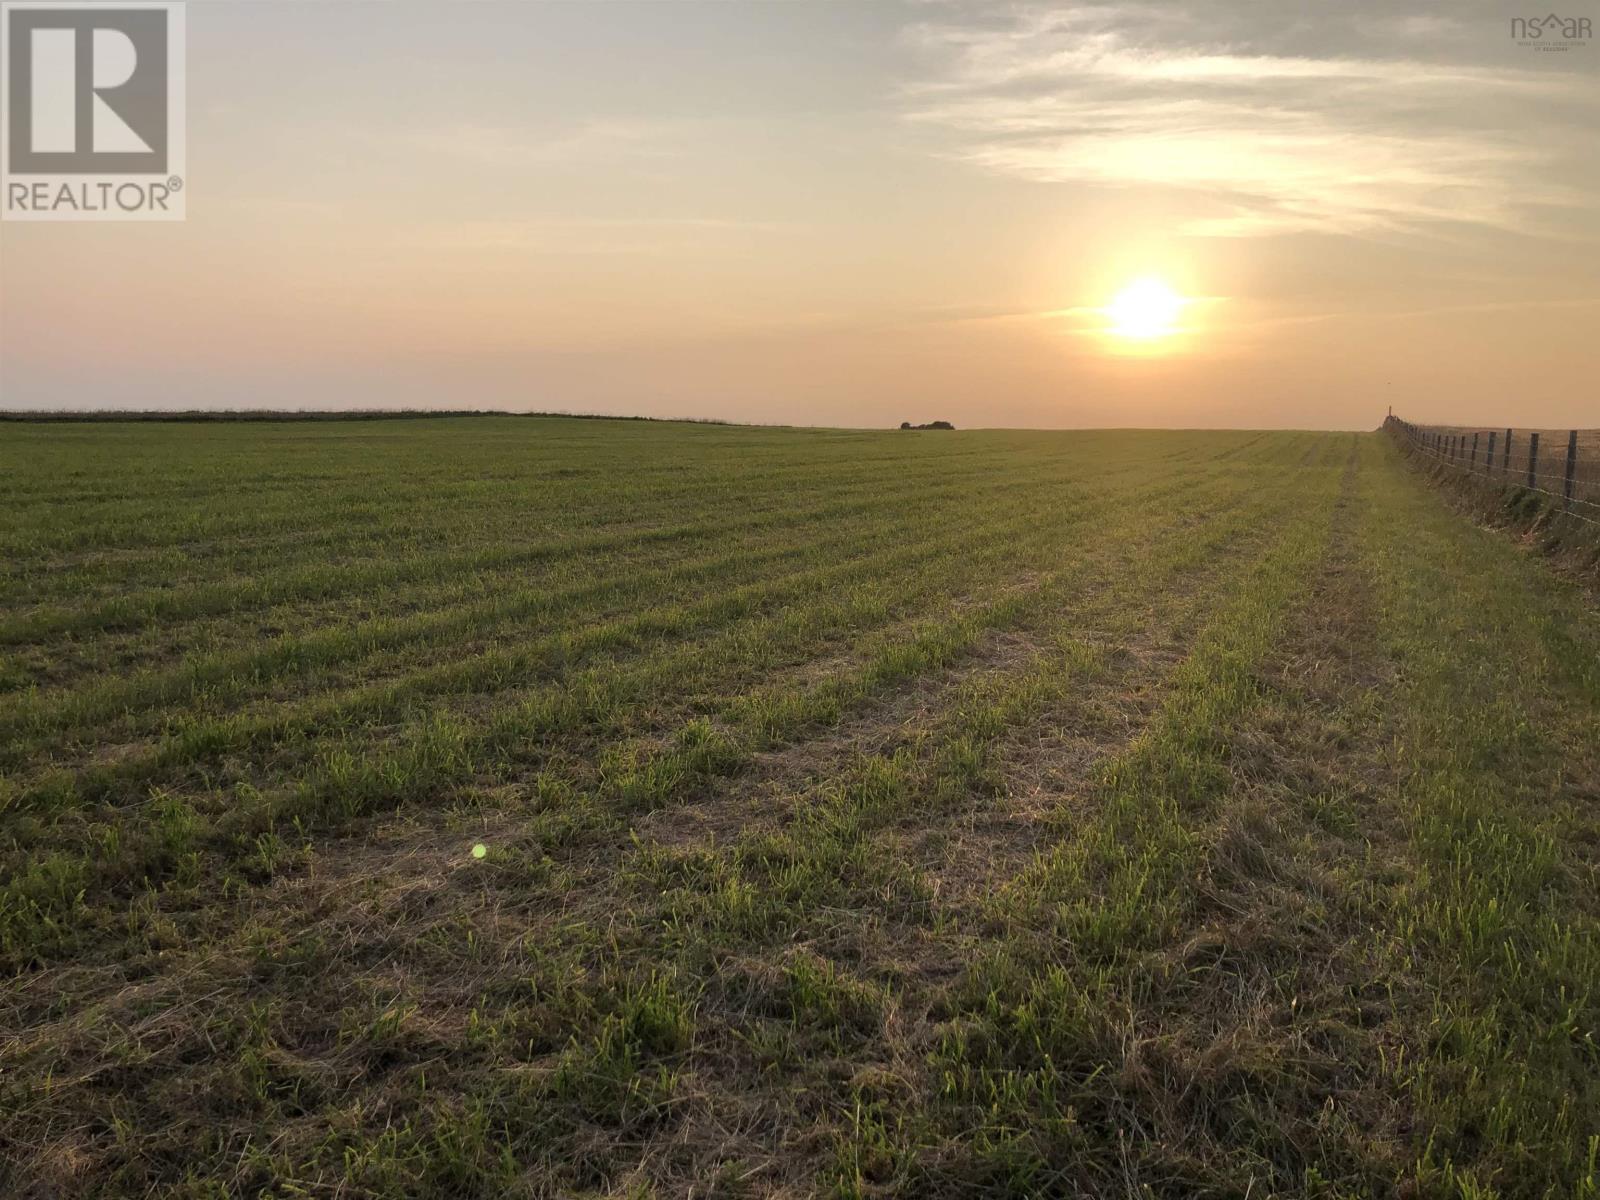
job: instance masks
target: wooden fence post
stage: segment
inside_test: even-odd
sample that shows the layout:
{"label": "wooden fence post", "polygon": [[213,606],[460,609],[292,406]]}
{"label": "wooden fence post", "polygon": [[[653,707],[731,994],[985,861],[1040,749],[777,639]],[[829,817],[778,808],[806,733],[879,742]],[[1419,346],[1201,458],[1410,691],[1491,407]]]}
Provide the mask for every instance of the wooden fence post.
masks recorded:
{"label": "wooden fence post", "polygon": [[1496,439],[1497,435],[1495,431],[1489,431],[1487,437],[1488,437],[1485,462],[1485,472],[1487,476],[1492,470],[1495,457]]}
{"label": "wooden fence post", "polygon": [[1511,454],[1513,429],[1507,428],[1506,433],[1505,442],[1503,450],[1502,475],[1509,473],[1509,465]]}
{"label": "wooden fence post", "polygon": [[1531,489],[1536,488],[1538,451],[1540,437],[1538,432],[1531,432],[1529,442],[1530,446],[1528,461],[1527,486]]}
{"label": "wooden fence post", "polygon": [[1577,442],[1578,434],[1576,429],[1569,431],[1564,486],[1564,507],[1570,510],[1573,497],[1577,451]]}
{"label": "wooden fence post", "polygon": [[1479,439],[1479,434],[1475,431],[1472,436],[1469,464],[1469,471],[1475,471],[1477,458]]}

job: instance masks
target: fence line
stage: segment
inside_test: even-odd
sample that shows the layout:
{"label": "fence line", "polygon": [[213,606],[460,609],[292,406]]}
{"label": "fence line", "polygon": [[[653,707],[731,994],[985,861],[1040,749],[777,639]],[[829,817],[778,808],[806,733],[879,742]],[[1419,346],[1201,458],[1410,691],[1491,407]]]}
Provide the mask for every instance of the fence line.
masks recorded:
{"label": "fence line", "polygon": [[1512,485],[1550,497],[1565,515],[1600,527],[1600,431],[1567,430],[1553,438],[1541,438],[1542,431],[1512,428],[1488,430],[1469,427],[1416,425],[1390,414],[1383,427],[1414,452],[1489,485]]}

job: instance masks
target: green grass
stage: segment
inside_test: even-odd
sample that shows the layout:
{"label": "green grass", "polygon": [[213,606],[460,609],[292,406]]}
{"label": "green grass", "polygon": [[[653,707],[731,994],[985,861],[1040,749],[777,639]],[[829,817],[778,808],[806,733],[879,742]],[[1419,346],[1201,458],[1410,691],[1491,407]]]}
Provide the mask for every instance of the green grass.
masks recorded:
{"label": "green grass", "polygon": [[1511,539],[1463,521],[1382,436],[1308,433],[873,433],[465,416],[445,421],[12,424],[0,451],[0,1194],[34,1196],[973,1196],[1593,1198],[1600,1194],[1600,627],[1591,596]]}

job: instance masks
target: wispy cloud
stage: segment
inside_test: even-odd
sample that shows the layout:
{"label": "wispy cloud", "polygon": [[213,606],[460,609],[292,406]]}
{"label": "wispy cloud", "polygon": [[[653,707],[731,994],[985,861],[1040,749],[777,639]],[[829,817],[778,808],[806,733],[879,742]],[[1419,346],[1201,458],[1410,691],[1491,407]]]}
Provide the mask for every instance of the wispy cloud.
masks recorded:
{"label": "wispy cloud", "polygon": [[1471,60],[1462,50],[1505,35],[1503,21],[1485,19],[1469,30],[1446,18],[1398,18],[1349,12],[1339,38],[1308,45],[1286,7],[1276,21],[1255,11],[1132,4],[1015,11],[1003,21],[923,22],[905,31],[926,72],[903,93],[908,120],[949,131],[956,155],[991,170],[1042,181],[1167,187],[1197,199],[1183,232],[1226,236],[1298,231],[1355,232],[1464,221],[1506,229],[1527,229],[1536,210],[1583,204],[1586,191],[1564,167],[1581,159],[1600,100],[1591,77],[1576,71],[1517,65]]}

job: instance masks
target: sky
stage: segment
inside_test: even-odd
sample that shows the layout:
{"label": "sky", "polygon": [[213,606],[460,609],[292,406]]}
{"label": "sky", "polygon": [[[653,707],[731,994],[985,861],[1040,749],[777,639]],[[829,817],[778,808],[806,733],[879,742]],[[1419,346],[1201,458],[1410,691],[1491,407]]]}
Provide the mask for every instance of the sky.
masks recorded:
{"label": "sky", "polygon": [[[331,2],[192,0],[188,7],[187,221],[167,223],[0,223],[0,408],[481,408],[706,417],[765,423],[873,426],[944,419],[962,426],[1375,428],[1389,408],[1417,422],[1600,426],[1600,41],[1552,52],[1517,43],[1511,18],[1545,14],[1516,3],[1298,5],[1237,0],[1110,4]],[[1185,299],[1174,333],[1140,340],[1108,331],[1107,307],[1126,284],[1155,277]],[[1600,4],[1562,2],[1561,14],[1600,20]]]}

